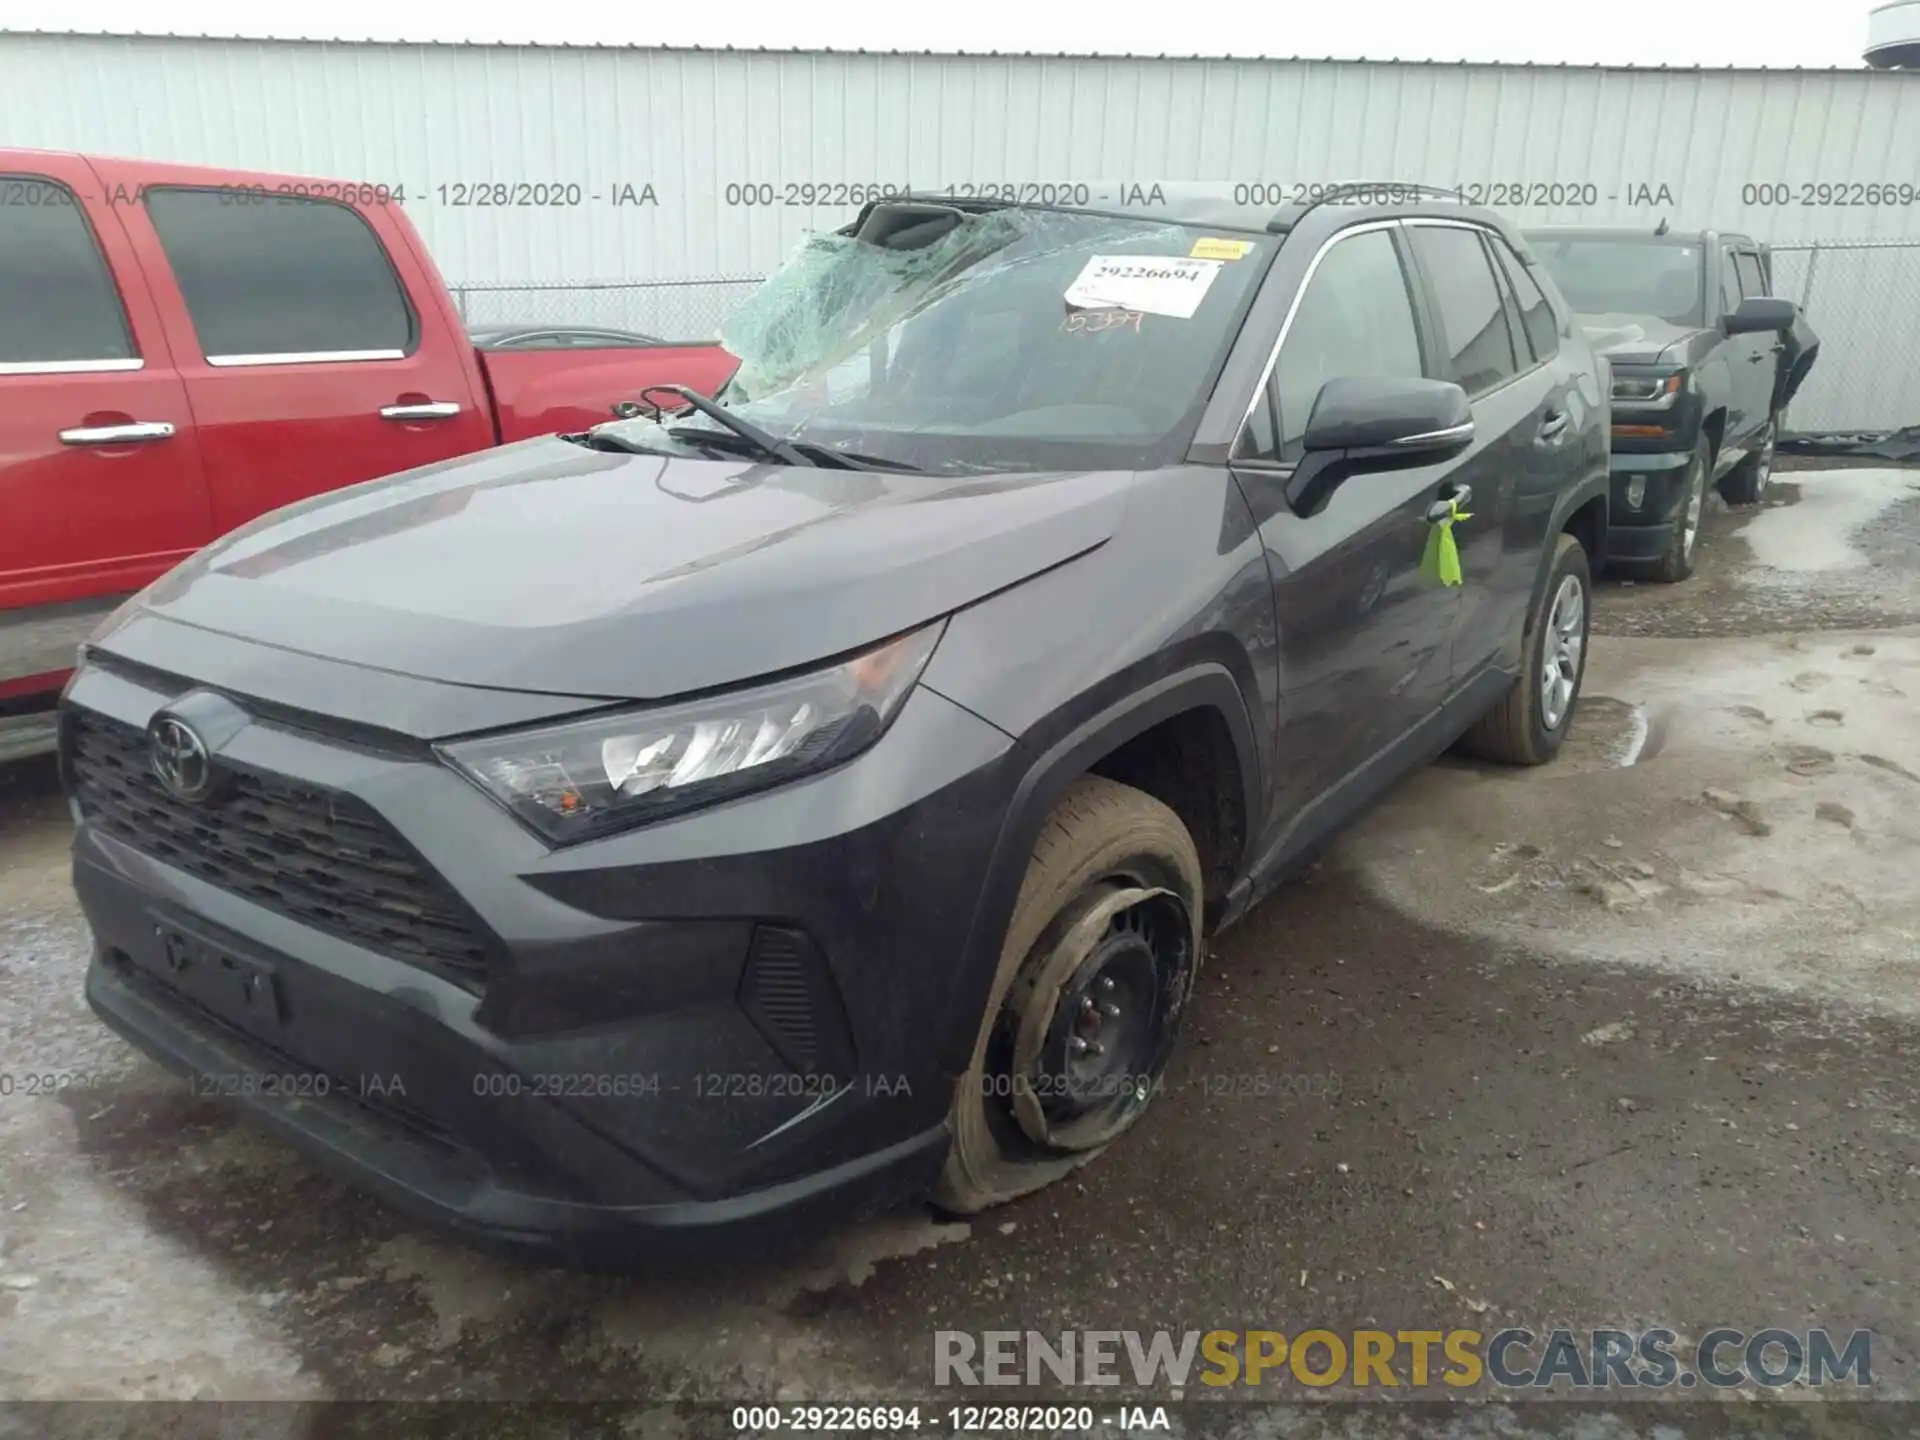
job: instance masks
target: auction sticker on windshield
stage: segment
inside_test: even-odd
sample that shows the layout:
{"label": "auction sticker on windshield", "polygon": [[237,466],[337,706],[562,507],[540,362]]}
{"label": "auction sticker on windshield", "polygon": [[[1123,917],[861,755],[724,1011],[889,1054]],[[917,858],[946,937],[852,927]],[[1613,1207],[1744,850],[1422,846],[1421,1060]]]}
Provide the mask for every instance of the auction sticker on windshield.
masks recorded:
{"label": "auction sticker on windshield", "polygon": [[1240,260],[1253,251],[1255,245],[1250,241],[1206,237],[1196,241],[1191,253],[1191,257],[1222,260]]}
{"label": "auction sticker on windshield", "polygon": [[1068,304],[1081,308],[1121,308],[1184,319],[1192,317],[1225,262],[1219,260],[1155,256],[1093,255],[1063,297]]}

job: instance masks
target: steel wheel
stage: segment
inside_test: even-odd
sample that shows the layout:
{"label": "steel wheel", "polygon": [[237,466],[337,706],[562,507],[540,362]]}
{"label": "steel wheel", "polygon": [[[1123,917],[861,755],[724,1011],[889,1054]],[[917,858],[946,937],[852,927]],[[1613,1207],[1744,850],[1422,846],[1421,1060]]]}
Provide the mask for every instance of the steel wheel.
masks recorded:
{"label": "steel wheel", "polygon": [[1075,907],[1078,917],[1053,949],[1033,957],[1013,988],[1019,1010],[1008,1076],[1013,1114],[1029,1141],[1057,1149],[1082,1150],[1105,1145],[1127,1128],[1145,1107],[1171,1053],[1184,996],[1193,978],[1192,921],[1182,900],[1168,892],[1109,882],[1090,887]]}
{"label": "steel wheel", "polygon": [[956,1087],[949,1118],[952,1144],[932,1198],[942,1209],[971,1214],[1040,1188],[1086,1163],[1133,1125],[1148,1107],[1174,1050],[1202,957],[1203,871],[1190,834],[1173,810],[1146,793],[1105,778],[1086,776],[1072,783],[1041,827],[981,1016],[971,1062]]}

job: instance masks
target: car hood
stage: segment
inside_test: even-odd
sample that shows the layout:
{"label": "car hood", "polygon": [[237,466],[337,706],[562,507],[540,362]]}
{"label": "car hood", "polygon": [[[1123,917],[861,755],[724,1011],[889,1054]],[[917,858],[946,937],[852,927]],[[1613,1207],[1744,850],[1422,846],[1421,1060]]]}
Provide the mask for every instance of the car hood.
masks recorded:
{"label": "car hood", "polygon": [[1617,313],[1582,314],[1575,318],[1592,347],[1614,364],[1657,364],[1667,349],[1699,333],[1698,328],[1676,325],[1656,317]]}
{"label": "car hood", "polygon": [[150,589],[142,606],[175,621],[293,651],[455,684],[609,698],[653,699],[721,686],[828,659],[937,617],[1100,546],[1117,529],[1132,476],[1108,471],[942,477],[604,453],[546,436],[347,489],[266,516],[203,551]]}

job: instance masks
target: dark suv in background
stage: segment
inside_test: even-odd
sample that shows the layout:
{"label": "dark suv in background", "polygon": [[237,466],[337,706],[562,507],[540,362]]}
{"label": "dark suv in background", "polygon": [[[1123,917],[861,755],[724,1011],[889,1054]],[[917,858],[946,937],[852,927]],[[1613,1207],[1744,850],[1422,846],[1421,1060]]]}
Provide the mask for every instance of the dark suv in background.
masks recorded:
{"label": "dark suv in background", "polygon": [[1819,344],[1795,305],[1773,294],[1769,254],[1747,236],[1714,231],[1566,228],[1530,230],[1529,241],[1576,311],[1589,339],[1610,364],[1613,423],[1611,557],[1624,567],[1668,583],[1692,574],[1707,487],[1715,482],[1728,504],[1756,505],[1765,494],[1784,411],[1814,362]]}
{"label": "dark suv in background", "polygon": [[97,940],[86,995],[108,1024],[397,1204],[473,1235],[578,1261],[697,1254],[926,1196],[963,1213],[1021,1195],[1083,1164],[1139,1120],[1167,1069],[1206,943],[1399,777],[1454,744],[1517,764],[1549,761],[1571,726],[1586,656],[1591,562],[1605,554],[1608,402],[1594,354],[1519,237],[1489,212],[1362,190],[1280,213],[1235,206],[1203,187],[1113,188],[1082,210],[931,197],[869,206],[841,233],[812,236],[727,327],[740,367],[717,401],[670,389],[641,417],[429,467],[290,508],[229,536],[136,597],[94,636],[63,703],[61,761],[78,819],[73,880]]}

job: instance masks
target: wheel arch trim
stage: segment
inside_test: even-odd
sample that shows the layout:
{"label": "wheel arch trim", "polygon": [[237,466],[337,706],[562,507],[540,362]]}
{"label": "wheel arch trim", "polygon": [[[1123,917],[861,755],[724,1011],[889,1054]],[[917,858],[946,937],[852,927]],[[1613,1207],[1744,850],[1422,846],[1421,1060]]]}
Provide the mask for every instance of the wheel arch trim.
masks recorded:
{"label": "wheel arch trim", "polygon": [[1523,636],[1530,634],[1541,607],[1554,562],[1557,537],[1564,532],[1571,516],[1597,497],[1601,503],[1602,554],[1588,556],[1589,568],[1597,574],[1605,560],[1605,539],[1610,522],[1611,480],[1607,475],[1600,475],[1570,489],[1561,496],[1553,509],[1522,629]]}
{"label": "wheel arch trim", "polygon": [[1068,786],[1103,756],[1164,721],[1193,710],[1214,710],[1226,724],[1239,768],[1246,822],[1234,866],[1236,879],[1244,873],[1260,827],[1262,771],[1247,701],[1232,671],[1218,661],[1202,661],[1160,677],[1084,717],[1032,757],[1015,784],[989,860],[949,996],[952,1021],[942,1039],[941,1068],[960,1074],[970,1060],[982,1017],[981,1010],[999,963],[1002,938],[1042,824]]}

